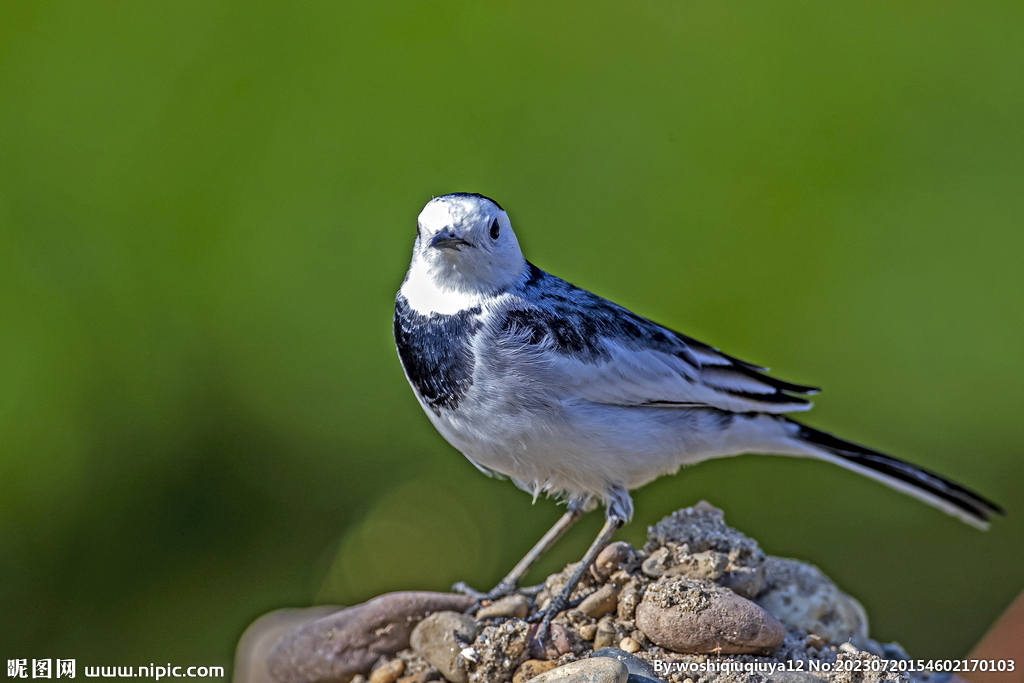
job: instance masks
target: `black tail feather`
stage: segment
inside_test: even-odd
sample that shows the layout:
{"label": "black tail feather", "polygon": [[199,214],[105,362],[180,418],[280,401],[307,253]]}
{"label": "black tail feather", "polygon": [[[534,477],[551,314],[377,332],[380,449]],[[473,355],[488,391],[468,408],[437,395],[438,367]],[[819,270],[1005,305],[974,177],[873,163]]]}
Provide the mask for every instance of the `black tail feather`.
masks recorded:
{"label": "black tail feather", "polygon": [[978,494],[936,473],[854,443],[839,438],[790,419],[783,418],[798,429],[797,435],[802,441],[818,447],[838,457],[854,469],[860,469],[866,474],[873,472],[882,477],[902,483],[920,493],[922,498],[933,497],[945,502],[971,517],[984,526],[993,514],[1005,515],[1003,508]]}

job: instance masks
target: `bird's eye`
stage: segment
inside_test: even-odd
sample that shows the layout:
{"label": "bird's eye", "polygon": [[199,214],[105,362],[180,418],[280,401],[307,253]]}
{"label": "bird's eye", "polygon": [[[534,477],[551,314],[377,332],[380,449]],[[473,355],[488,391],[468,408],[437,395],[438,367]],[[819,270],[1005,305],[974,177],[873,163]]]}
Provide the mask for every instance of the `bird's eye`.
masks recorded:
{"label": "bird's eye", "polygon": [[498,238],[500,231],[500,226],[499,222],[497,218],[495,218],[491,225],[490,230],[490,234],[491,238],[496,240]]}

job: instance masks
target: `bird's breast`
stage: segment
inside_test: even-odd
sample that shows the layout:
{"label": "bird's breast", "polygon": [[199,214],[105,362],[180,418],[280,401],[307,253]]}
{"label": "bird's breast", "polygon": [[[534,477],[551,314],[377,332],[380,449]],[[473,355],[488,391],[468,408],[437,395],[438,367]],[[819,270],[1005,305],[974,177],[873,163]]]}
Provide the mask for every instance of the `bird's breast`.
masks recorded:
{"label": "bird's breast", "polygon": [[395,302],[394,333],[398,353],[407,377],[420,399],[436,413],[443,409],[455,410],[472,386],[475,361],[472,349],[473,339],[482,326],[479,306],[465,309],[453,314],[434,313],[425,315],[412,309],[404,296],[400,293]]}

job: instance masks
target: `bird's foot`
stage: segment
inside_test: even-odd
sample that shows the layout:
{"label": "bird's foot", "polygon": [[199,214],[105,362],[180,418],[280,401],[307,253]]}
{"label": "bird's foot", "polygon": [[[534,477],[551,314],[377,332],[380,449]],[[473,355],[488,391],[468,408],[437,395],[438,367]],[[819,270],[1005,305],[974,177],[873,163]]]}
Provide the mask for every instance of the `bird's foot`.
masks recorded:
{"label": "bird's foot", "polygon": [[553,619],[568,606],[568,600],[564,595],[560,594],[551,598],[545,607],[526,619],[527,622],[537,624],[536,631],[530,635],[539,646],[540,651],[545,651],[554,647],[551,636],[551,627]]}

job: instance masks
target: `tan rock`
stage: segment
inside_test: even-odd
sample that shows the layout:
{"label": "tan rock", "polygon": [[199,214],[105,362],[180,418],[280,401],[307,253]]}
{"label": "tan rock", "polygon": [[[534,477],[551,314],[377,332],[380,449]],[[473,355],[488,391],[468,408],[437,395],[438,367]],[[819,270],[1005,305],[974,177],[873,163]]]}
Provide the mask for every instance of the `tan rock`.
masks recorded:
{"label": "tan rock", "polygon": [[500,599],[489,605],[480,608],[476,614],[476,619],[480,620],[491,618],[517,618],[522,619],[527,616],[529,609],[529,600],[524,596],[516,594],[508,596]]}
{"label": "tan rock", "polygon": [[626,683],[629,675],[627,667],[615,659],[603,657],[596,657],[572,662],[553,669],[531,680],[531,683]]}
{"label": "tan rock", "polygon": [[522,663],[513,676],[512,683],[525,683],[544,673],[558,667],[557,662],[545,660],[531,659]]}
{"label": "tan rock", "polygon": [[434,613],[422,620],[413,631],[410,638],[410,644],[415,651],[439,670],[445,678],[454,683],[468,683],[468,674],[459,656],[460,652],[475,640],[478,630],[475,620],[467,615],[449,611]]}
{"label": "tan rock", "polygon": [[664,578],[649,586],[636,612],[636,625],[655,645],[680,653],[710,653],[723,654],[764,653],[781,645],[785,636],[785,628],[778,620],[755,604],[711,582],[673,577]]}
{"label": "tan rock", "polygon": [[600,618],[615,611],[616,609],[619,591],[617,587],[610,583],[603,586],[583,600],[580,604],[577,609],[584,614],[592,618]]}
{"label": "tan rock", "polygon": [[405,670],[405,662],[400,659],[394,659],[386,662],[371,672],[369,679],[369,683],[394,683],[401,677]]}

